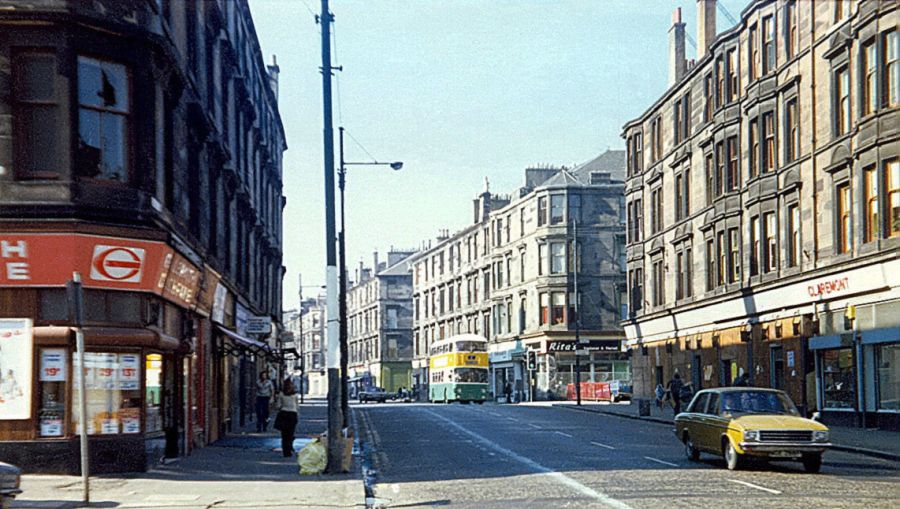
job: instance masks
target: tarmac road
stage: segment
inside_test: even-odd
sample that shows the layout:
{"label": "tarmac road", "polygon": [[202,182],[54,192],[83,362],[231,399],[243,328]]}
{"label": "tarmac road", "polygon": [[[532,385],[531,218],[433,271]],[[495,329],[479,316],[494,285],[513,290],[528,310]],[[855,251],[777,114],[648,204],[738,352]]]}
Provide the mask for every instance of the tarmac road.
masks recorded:
{"label": "tarmac road", "polygon": [[727,471],[723,459],[703,454],[699,463],[687,460],[669,425],[546,406],[508,405],[474,405],[388,404],[354,406],[364,437],[372,447],[371,466],[375,471],[373,507],[546,508],[615,508],[620,509],[683,508],[787,508],[791,507],[866,508],[897,508],[900,500],[900,467],[895,462],[837,451],[828,451],[820,474],[806,474],[799,462],[760,463],[741,471]]}

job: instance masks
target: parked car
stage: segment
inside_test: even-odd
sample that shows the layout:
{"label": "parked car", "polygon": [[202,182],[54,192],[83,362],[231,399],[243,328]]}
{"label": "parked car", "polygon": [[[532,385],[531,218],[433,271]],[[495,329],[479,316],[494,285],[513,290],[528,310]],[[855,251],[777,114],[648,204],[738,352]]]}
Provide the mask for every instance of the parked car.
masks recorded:
{"label": "parked car", "polygon": [[767,460],[800,460],[807,472],[816,473],[821,467],[823,454],[830,446],[828,428],[815,420],[801,417],[793,402],[783,391],[763,388],[743,387],[729,387],[698,391],[685,411],[675,417],[675,434],[683,443],[686,456],[693,461],[697,460],[701,452],[724,456],[728,470],[740,469],[749,458]]}
{"label": "parked car", "polygon": [[20,487],[21,471],[18,467],[7,463],[0,462],[0,508],[5,509],[9,509],[12,505],[13,500],[15,496],[21,493]]}
{"label": "parked car", "polygon": [[361,403],[365,403],[371,401],[382,403],[390,399],[396,399],[396,394],[386,392],[383,388],[376,387],[361,391],[358,394],[358,401]]}

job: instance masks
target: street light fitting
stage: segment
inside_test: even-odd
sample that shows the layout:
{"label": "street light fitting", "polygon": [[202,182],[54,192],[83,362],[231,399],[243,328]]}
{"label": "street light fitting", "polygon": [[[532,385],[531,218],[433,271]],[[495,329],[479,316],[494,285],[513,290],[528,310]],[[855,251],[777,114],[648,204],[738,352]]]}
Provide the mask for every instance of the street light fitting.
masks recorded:
{"label": "street light fitting", "polygon": [[390,167],[394,170],[396,171],[402,169],[404,163],[397,161],[395,162],[390,163]]}

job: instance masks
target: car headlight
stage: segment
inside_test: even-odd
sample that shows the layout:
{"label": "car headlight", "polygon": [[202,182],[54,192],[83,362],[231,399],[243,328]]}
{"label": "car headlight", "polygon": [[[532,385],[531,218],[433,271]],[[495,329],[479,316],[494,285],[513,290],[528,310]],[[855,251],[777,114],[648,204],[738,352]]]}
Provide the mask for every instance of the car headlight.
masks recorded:
{"label": "car headlight", "polygon": [[456,389],[455,387],[455,392],[458,396],[461,392],[461,388],[457,387]]}
{"label": "car headlight", "polygon": [[748,430],[743,432],[743,437],[745,441],[758,441],[759,439],[759,432],[756,430]]}
{"label": "car headlight", "polygon": [[814,431],[813,436],[814,440],[817,441],[823,442],[828,440],[829,438],[829,432],[827,431]]}

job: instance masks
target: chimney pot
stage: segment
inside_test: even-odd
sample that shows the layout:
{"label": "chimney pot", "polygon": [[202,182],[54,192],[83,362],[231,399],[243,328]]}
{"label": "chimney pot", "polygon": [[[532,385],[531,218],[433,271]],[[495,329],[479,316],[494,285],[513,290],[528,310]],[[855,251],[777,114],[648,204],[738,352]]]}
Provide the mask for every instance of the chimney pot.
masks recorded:
{"label": "chimney pot", "polygon": [[679,82],[684,75],[686,66],[685,51],[685,25],[682,21],[680,8],[676,8],[673,14],[673,24],[669,31],[669,76],[668,85],[671,86]]}
{"label": "chimney pot", "polygon": [[710,46],[717,36],[716,19],[716,0],[697,0],[697,59],[700,60],[707,54]]}

